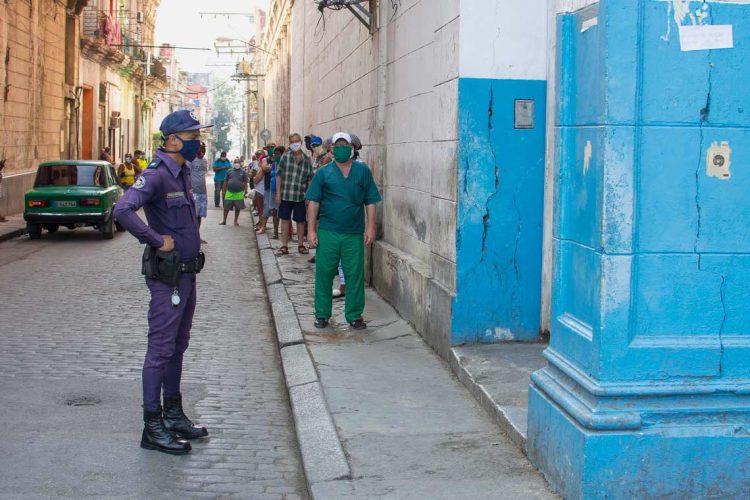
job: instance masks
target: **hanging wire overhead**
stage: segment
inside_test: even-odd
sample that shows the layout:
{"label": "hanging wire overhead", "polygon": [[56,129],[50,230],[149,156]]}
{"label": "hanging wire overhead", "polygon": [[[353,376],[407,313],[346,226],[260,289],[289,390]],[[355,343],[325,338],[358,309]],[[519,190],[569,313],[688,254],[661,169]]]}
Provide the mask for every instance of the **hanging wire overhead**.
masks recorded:
{"label": "hanging wire overhead", "polygon": [[346,8],[349,6],[358,4],[363,3],[368,0],[316,0],[318,8],[321,12],[326,8],[333,10],[341,10]]}

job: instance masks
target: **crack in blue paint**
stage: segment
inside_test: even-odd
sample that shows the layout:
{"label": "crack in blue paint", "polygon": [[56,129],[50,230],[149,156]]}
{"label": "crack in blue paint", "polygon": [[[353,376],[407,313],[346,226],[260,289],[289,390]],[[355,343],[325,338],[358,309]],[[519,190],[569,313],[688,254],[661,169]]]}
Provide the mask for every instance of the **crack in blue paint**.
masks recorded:
{"label": "crack in blue paint", "polygon": [[485,257],[486,253],[486,242],[489,229],[490,214],[488,208],[485,208],[485,213],[483,216],[483,229],[481,245],[481,257],[480,262],[484,262]]}
{"label": "crack in blue paint", "polygon": [[491,84],[490,87],[490,97],[489,101],[488,118],[488,129],[491,133],[493,126],[492,122],[493,114],[493,106],[494,94],[493,89]]}
{"label": "crack in blue paint", "polygon": [[493,160],[494,172],[495,176],[494,189],[493,193],[486,199],[485,206],[485,213],[483,216],[483,227],[481,247],[481,257],[480,262],[484,262],[486,254],[486,243],[490,226],[491,217],[490,206],[492,200],[498,193],[500,180],[499,179],[499,168],[497,164],[497,158],[492,139],[493,123],[492,124],[493,116],[494,93],[492,85],[490,85],[490,90],[488,112],[488,144]]}
{"label": "crack in blue paint", "polygon": [[722,321],[720,327],[718,336],[719,338],[720,349],[719,370],[719,375],[723,377],[723,363],[725,352],[725,348],[723,340],[723,335],[725,326],[727,319],[727,310],[725,300],[725,294],[726,276],[721,275],[720,297],[723,313]]}
{"label": "crack in blue paint", "polygon": [[514,252],[513,257],[513,264],[515,273],[517,280],[520,280],[520,272],[518,264],[518,256],[521,234],[521,213],[517,203],[517,199],[514,195],[513,204],[516,212],[517,218],[517,232],[515,242]]}
{"label": "crack in blue paint", "polygon": [[[709,67],[707,83],[708,87],[706,95],[706,104],[700,111],[700,118],[699,131],[700,135],[699,148],[699,152],[697,160],[697,167],[695,173],[695,184],[696,188],[695,199],[697,222],[696,234],[694,246],[694,251],[698,256],[698,270],[703,272],[702,265],[702,255],[699,250],[700,241],[702,233],[702,216],[700,178],[704,163],[705,133],[705,126],[709,120],[711,107],[711,99],[713,87],[713,69],[714,65],[711,62],[712,51],[708,51],[707,60]],[[723,370],[725,350],[723,338],[723,333],[727,318],[727,313],[725,299],[725,292],[726,276],[720,273],[706,271],[720,277],[721,281],[719,293],[723,314],[722,320],[718,333],[718,337],[720,349],[720,355],[718,365],[718,375],[723,377]]]}
{"label": "crack in blue paint", "polygon": [[702,264],[702,254],[698,254],[698,270],[701,272],[705,272],[717,276],[721,279],[719,290],[719,296],[722,308],[722,319],[719,327],[718,334],[720,353],[718,371],[718,376],[723,376],[723,363],[725,351],[725,346],[723,340],[723,335],[728,317],[725,296],[727,278],[723,273],[703,269]]}
{"label": "crack in blue paint", "polygon": [[467,158],[465,161],[465,166],[463,176],[463,190],[464,194],[468,194],[468,180],[469,166],[469,162]]}
{"label": "crack in blue paint", "polygon": [[709,70],[709,89],[707,95],[705,107],[700,110],[700,120],[702,124],[708,121],[710,113],[711,105],[712,82],[711,81],[711,70]]}

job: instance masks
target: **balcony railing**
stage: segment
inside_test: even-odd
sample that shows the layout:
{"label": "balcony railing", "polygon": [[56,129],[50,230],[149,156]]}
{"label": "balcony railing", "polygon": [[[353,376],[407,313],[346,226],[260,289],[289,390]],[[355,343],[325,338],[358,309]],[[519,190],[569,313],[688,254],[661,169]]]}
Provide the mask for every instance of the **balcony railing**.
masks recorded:
{"label": "balcony railing", "polygon": [[82,50],[87,57],[111,66],[127,76],[142,77],[146,72],[147,51],[138,43],[141,34],[137,31],[130,31],[117,19],[123,19],[127,25],[127,17],[114,15],[108,11],[99,10],[90,6],[84,9],[82,26],[83,34],[81,41]]}

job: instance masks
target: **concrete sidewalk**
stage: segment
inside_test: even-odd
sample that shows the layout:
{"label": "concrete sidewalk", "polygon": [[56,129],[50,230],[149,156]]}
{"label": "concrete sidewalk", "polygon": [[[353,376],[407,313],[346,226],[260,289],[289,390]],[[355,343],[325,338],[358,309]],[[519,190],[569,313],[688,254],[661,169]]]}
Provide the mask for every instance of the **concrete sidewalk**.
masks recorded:
{"label": "concrete sidewalk", "polygon": [[8,215],[5,222],[0,222],[0,242],[6,241],[26,233],[26,225],[22,214],[15,214],[13,215]]}
{"label": "concrete sidewalk", "polygon": [[453,375],[448,367],[374,290],[368,289],[365,317],[370,327],[364,332],[351,332],[343,317],[343,300],[335,302],[331,326],[323,331],[314,329],[313,302],[314,265],[306,261],[311,256],[298,254],[293,244],[289,255],[276,257],[273,252],[280,244],[261,235],[258,244],[282,350],[282,358],[294,411],[301,451],[310,491],[315,499],[364,498],[393,498],[470,499],[493,498],[516,499],[555,498],[542,477],[530,464],[516,445],[494,424],[492,419]]}

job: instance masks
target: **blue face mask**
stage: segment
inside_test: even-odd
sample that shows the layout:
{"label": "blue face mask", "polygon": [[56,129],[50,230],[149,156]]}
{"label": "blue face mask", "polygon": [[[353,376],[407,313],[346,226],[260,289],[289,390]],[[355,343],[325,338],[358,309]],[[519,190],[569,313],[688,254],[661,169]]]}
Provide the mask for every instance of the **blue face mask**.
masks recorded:
{"label": "blue face mask", "polygon": [[192,161],[196,158],[199,151],[201,147],[201,140],[184,140],[178,136],[175,136],[183,143],[182,148],[178,151],[183,157],[186,161]]}

